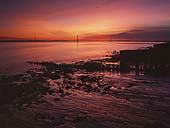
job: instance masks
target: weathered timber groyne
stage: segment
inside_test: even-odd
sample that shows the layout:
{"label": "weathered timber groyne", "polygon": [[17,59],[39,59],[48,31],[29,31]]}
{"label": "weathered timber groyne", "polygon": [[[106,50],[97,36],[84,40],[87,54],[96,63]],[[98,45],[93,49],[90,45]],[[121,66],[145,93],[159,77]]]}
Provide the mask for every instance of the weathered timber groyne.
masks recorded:
{"label": "weathered timber groyne", "polygon": [[156,73],[161,75],[162,74],[170,74],[170,43],[163,43],[161,44],[157,44],[152,47],[144,49],[134,50],[124,50],[120,51],[120,70],[123,72],[133,71],[133,70],[137,72],[142,71],[145,73]]}

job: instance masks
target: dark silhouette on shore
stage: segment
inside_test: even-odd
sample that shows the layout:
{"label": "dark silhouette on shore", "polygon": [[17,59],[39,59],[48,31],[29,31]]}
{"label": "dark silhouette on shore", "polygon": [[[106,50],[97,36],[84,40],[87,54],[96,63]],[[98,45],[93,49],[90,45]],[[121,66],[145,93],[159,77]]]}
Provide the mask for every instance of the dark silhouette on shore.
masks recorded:
{"label": "dark silhouette on shore", "polygon": [[113,55],[112,59],[115,61],[120,61],[120,67],[116,68],[115,69],[115,70],[119,70],[122,72],[129,72],[133,71],[138,72],[143,72],[147,74],[168,75],[170,75],[170,43],[168,42],[169,43],[156,44],[152,47],[142,49],[134,50],[121,50],[119,54],[115,55]]}

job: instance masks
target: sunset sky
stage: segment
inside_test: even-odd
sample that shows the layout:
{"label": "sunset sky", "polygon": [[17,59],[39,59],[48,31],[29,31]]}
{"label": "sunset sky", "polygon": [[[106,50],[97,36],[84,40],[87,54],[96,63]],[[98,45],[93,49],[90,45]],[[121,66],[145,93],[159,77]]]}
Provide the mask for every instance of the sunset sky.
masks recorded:
{"label": "sunset sky", "polygon": [[87,39],[91,40],[96,39],[133,39],[166,40],[170,40],[170,0],[0,0],[0,39],[12,38],[21,39],[33,39],[35,36],[39,39],[63,39],[70,40],[75,39],[78,33],[81,39]]}

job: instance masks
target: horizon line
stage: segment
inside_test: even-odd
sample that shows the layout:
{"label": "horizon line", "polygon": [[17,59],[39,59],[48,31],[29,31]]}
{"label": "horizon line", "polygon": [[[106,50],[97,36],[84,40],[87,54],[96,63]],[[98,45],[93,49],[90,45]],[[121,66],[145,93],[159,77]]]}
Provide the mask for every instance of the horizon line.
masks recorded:
{"label": "horizon line", "polygon": [[[0,40],[0,42],[61,42],[59,41],[66,42],[74,42],[78,40],[49,40],[51,39],[43,40],[39,40],[25,39],[21,40],[23,39],[15,40],[10,40],[12,39],[8,40]],[[97,41],[107,41],[111,42],[114,41],[113,42],[117,41],[121,41],[132,42],[132,41],[137,42],[170,42],[170,40],[135,40],[123,39],[115,40],[117,39],[113,40],[96,40],[97,39],[93,40],[86,40],[80,39],[79,41],[83,42],[88,41],[94,42],[92,41],[96,42]]]}

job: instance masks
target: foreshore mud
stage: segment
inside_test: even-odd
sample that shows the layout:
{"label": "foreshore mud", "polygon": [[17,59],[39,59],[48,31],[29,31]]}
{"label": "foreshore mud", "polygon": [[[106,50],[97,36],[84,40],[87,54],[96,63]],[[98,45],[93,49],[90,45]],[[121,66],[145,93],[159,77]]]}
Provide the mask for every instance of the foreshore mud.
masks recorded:
{"label": "foreshore mud", "polygon": [[27,62],[41,67],[25,72],[25,73],[12,76],[0,76],[0,125],[6,128],[170,128],[170,81],[167,79],[156,78],[141,76],[125,75],[121,74],[115,70],[112,70],[114,64],[108,58],[99,60],[83,61],[70,64],[58,64],[51,62]]}

